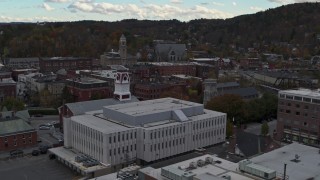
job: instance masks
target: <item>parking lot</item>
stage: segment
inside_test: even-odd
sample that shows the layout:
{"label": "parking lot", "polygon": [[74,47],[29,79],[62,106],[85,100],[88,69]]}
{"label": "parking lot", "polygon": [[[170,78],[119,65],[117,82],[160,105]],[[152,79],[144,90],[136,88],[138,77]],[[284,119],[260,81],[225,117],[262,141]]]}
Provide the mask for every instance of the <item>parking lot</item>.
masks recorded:
{"label": "parking lot", "polygon": [[55,160],[50,160],[47,153],[43,155],[35,156],[27,155],[22,157],[7,159],[9,160],[0,160],[0,169],[1,179],[6,180],[21,180],[19,179],[28,180],[40,180],[44,179],[49,180],[55,180],[60,179],[58,180],[71,179],[76,179],[77,176],[67,167]]}
{"label": "parking lot", "polygon": [[[57,122],[59,121],[59,116],[55,116],[50,115],[52,116],[34,117],[32,117],[30,121],[30,125],[36,129],[37,131],[38,129],[38,140],[42,141],[41,142],[40,144],[46,144],[51,146],[54,144],[60,143],[59,142],[57,137],[61,137],[61,133],[60,135],[57,128],[56,132],[55,133],[53,128],[52,128],[48,130],[39,130],[39,125],[48,124],[48,123]],[[56,136],[54,135],[58,134],[58,136]]]}

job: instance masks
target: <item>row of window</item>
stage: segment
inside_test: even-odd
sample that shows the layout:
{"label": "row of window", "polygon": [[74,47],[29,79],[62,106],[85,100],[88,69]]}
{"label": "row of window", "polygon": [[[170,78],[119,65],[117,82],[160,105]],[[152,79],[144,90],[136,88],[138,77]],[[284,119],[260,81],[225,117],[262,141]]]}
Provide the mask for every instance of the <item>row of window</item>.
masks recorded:
{"label": "row of window", "polygon": [[[17,146],[17,141],[13,141],[13,145],[16,146]],[[8,142],[7,141],[4,143],[6,148],[7,146],[8,148]],[[28,140],[29,144],[32,144],[32,140],[30,139]],[[22,141],[23,144],[27,144],[27,141],[25,140]]]}
{"label": "row of window", "polygon": [[[302,113],[298,111],[295,111],[295,115],[299,116],[302,115],[305,117],[308,117],[308,113],[304,112]],[[282,113],[286,112],[284,113],[291,114],[291,110],[287,109],[288,110],[280,109],[278,110]],[[313,119],[315,119],[317,117],[314,113],[311,117]]]}
{"label": "row of window", "polygon": [[[165,149],[169,147],[169,149],[172,145],[172,147],[180,145],[185,144],[185,138],[178,138],[180,139],[171,140],[164,142],[151,145],[150,146],[150,152],[162,149]],[[146,151],[145,144],[144,146],[144,151]]]}
{"label": "row of window", "polygon": [[280,94],[280,98],[294,100],[298,101],[311,102],[313,103],[320,104],[320,100],[318,99],[313,99],[299,96],[295,96],[291,95]]}
{"label": "row of window", "polygon": [[[156,132],[150,132],[150,139],[154,139],[163,137],[165,136],[163,135],[168,136],[169,133],[169,136],[177,134],[177,136],[180,132],[180,134],[185,133],[185,126],[181,126],[179,127],[173,127],[169,129],[163,130],[162,129],[161,134],[159,130],[158,133]],[[144,133],[144,140],[145,138],[145,131]]]}
{"label": "row of window", "polygon": [[119,131],[117,137],[118,137],[117,139],[115,134],[113,137],[113,141],[112,140],[112,136],[109,136],[109,141],[110,145],[112,142],[115,143],[116,143],[116,139],[119,143],[122,139],[122,141],[128,140],[130,139],[131,141],[134,137],[135,140],[137,137],[137,132],[126,133],[125,135],[123,132],[122,137]]}
{"label": "row of window", "polygon": [[199,123],[193,124],[193,130],[198,129],[196,130],[204,128],[213,127],[215,125],[219,125],[225,122],[223,121],[225,120],[218,118],[218,120],[214,119],[211,119],[203,121]]}
{"label": "row of window", "polygon": [[[24,133],[21,137],[21,139],[25,139],[26,137],[26,136]],[[29,133],[27,137],[32,138],[32,133]],[[7,142],[8,141],[8,137],[4,137],[4,141]],[[14,134],[13,139],[16,140],[17,138],[16,134],[15,136]]]}
{"label": "row of window", "polygon": [[[309,106],[308,105],[304,105],[304,109],[309,109]],[[300,108],[300,104],[295,104],[295,106],[296,108]],[[282,101],[280,101],[280,105],[284,105],[284,102]],[[291,103],[290,102],[286,104],[287,106],[291,106]]]}
{"label": "row of window", "polygon": [[[127,144],[126,149],[124,145],[121,149],[120,147],[116,148],[113,149],[113,153],[115,156],[118,152],[118,154],[132,152],[132,151],[136,151],[136,144],[132,145],[128,146]],[[112,149],[109,150],[109,155],[112,156]],[[122,148],[122,152],[121,150]]]}
{"label": "row of window", "polygon": [[212,131],[208,132],[205,132],[194,135],[193,136],[193,141],[201,140],[211,137],[218,135],[224,134],[224,129],[221,129]]}

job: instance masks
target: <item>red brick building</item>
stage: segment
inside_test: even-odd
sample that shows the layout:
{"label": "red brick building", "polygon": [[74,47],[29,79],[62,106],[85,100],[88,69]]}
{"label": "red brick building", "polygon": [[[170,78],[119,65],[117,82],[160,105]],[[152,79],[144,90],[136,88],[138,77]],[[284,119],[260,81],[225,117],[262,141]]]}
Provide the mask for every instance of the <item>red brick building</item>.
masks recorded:
{"label": "red brick building", "polygon": [[7,151],[24,148],[27,147],[31,147],[37,144],[37,131],[23,120],[19,119],[17,120],[11,120],[1,121],[0,124],[0,151]]}
{"label": "red brick building", "polygon": [[39,63],[41,73],[42,72],[55,72],[61,69],[69,70],[73,70],[92,69],[98,69],[99,67],[99,60],[91,58],[73,57],[53,57],[51,58],[40,58]]}
{"label": "red brick building", "polygon": [[7,79],[0,79],[0,103],[4,101],[6,99],[4,98],[11,97],[16,97],[16,86],[17,86],[16,82],[14,82],[11,78],[11,77]]}
{"label": "red brick building", "polygon": [[69,91],[72,95],[74,99],[75,102],[85,101],[97,99],[108,98],[113,97],[113,87],[108,86],[108,82],[101,80],[87,77],[85,78],[81,78],[67,79],[67,87]]}
{"label": "red brick building", "polygon": [[188,63],[174,63],[160,62],[158,63],[151,63],[153,64],[155,73],[157,73],[161,76],[169,76],[178,74],[182,74],[192,76],[196,76],[196,67],[194,64]]}
{"label": "red brick building", "polygon": [[164,92],[169,90],[171,86],[172,85],[157,83],[150,83],[146,84],[136,84],[134,87],[134,94],[138,99],[145,100],[156,99],[160,98],[160,95]]}
{"label": "red brick building", "polygon": [[279,92],[279,96],[278,109],[276,138],[279,140],[283,140],[296,141],[307,144],[314,145],[319,145],[320,135],[320,123],[319,119],[320,117],[320,90],[314,91],[306,89],[300,89],[298,90],[285,90]]}

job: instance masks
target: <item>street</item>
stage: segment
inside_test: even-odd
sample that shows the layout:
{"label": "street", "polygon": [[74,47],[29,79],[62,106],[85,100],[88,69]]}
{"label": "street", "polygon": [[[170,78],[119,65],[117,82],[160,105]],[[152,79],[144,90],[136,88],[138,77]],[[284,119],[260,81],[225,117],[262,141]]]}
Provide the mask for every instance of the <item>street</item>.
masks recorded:
{"label": "street", "polygon": [[[260,135],[261,133],[261,125],[263,124],[259,123],[249,123],[251,124],[247,124],[247,128],[243,130],[246,132],[251,133],[256,135]],[[272,135],[273,131],[276,130],[277,120],[275,119],[273,120],[269,122],[268,121],[269,129],[269,134]]]}

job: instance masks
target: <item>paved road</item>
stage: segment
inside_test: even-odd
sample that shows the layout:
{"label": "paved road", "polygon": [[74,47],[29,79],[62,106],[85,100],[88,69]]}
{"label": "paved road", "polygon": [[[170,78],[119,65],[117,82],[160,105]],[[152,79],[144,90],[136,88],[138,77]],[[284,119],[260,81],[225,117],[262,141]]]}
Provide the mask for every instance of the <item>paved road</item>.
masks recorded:
{"label": "paved road", "polygon": [[3,180],[44,180],[42,179],[51,180],[62,180],[73,179],[76,177],[71,170],[67,167],[55,160],[49,160],[48,155],[44,155],[34,156],[29,155],[29,156],[2,161],[0,161],[0,175],[1,173],[0,179]]}
{"label": "paved road", "polygon": [[38,130],[38,140],[39,138],[42,142],[42,144],[46,144],[50,145],[55,144],[59,142],[52,134],[53,134],[53,129],[49,130],[39,130],[39,125],[42,124],[50,123],[54,121],[58,122],[59,120],[59,116],[57,115],[48,115],[50,116],[36,117],[32,117],[30,121],[30,125],[36,129]]}
{"label": "paved road", "polygon": [[[259,123],[250,123],[252,124],[247,124],[247,128],[243,131],[257,135],[260,135],[261,133],[261,125],[263,124]],[[271,136],[273,132],[276,128],[277,122],[277,120],[274,120],[269,122],[268,121],[269,129],[269,133]]]}

